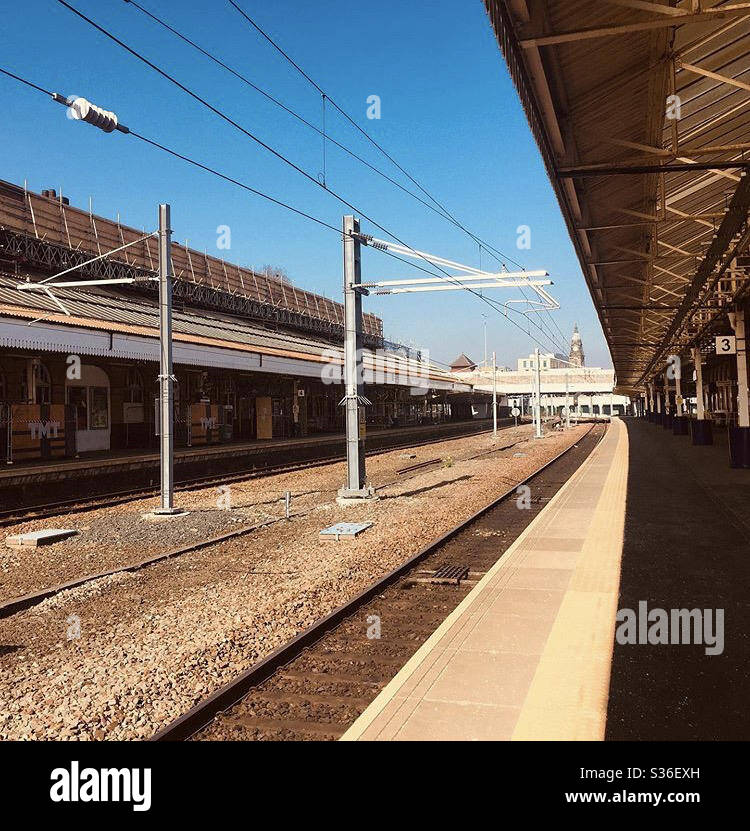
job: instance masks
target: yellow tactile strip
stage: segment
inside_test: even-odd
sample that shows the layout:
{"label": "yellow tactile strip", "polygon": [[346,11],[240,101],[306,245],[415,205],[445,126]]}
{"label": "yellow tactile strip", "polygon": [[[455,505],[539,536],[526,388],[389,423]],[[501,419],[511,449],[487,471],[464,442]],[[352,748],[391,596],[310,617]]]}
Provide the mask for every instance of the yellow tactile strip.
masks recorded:
{"label": "yellow tactile strip", "polygon": [[[496,564],[380,694],[341,739],[352,740],[495,738],[593,738],[603,736],[612,637],[617,597],[627,466],[627,434],[622,424],[615,420],[603,441]],[[566,627],[575,626],[574,642],[565,638]]]}

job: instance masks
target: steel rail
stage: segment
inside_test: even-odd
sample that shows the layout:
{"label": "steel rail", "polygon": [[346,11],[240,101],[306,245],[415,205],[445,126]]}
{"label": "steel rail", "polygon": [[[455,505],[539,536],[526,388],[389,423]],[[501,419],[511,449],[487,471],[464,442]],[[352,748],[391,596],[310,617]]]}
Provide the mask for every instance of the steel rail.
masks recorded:
{"label": "steel rail", "polygon": [[[51,503],[44,503],[0,511],[0,528],[66,514],[71,508],[81,513],[114,506],[138,498],[148,498],[159,494],[159,487],[141,487],[107,493],[94,498],[78,497]],[[247,479],[263,478],[268,476],[307,469],[311,467],[335,464],[346,460],[346,455],[341,454],[333,456],[325,456],[294,464],[283,464],[249,468],[224,474],[215,474],[176,481],[176,490],[187,491],[209,486],[214,483],[229,483]],[[412,433],[413,438],[368,451],[371,457],[407,447],[421,446],[491,433],[490,428],[435,437],[422,441]],[[500,420],[505,422],[503,429],[513,427],[510,418]]]}
{"label": "steel rail", "polygon": [[[252,689],[267,679],[344,620],[352,615],[357,609],[395,582],[417,564],[464,530],[478,519],[515,493],[519,486],[529,482],[570,452],[578,444],[574,443],[469,517],[462,521],[354,597],[316,622],[237,677],[229,682],[152,736],[150,741],[180,741],[188,739],[210,724],[216,715],[227,710],[242,700]],[[598,422],[594,422],[578,442],[588,437]]]}

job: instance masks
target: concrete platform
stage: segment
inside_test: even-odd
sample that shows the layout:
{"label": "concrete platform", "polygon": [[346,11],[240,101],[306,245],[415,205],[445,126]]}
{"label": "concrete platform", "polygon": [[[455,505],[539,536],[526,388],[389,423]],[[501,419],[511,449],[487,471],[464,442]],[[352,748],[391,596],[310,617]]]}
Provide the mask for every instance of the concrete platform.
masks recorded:
{"label": "concrete platform", "polygon": [[351,727],[341,740],[527,740],[531,739],[596,740],[604,739],[625,517],[625,501],[628,476],[628,428],[616,418],[601,443],[496,564]]}
{"label": "concrete platform", "polygon": [[[750,470],[729,469],[726,435],[719,431],[714,446],[693,446],[688,436],[678,436],[642,419],[614,420],[604,440],[506,553],[346,733],[341,740],[750,740],[750,602],[747,597],[750,574]],[[700,643],[616,643],[617,610],[638,609],[643,601],[649,610],[704,610],[724,612],[723,652],[709,655]]]}
{"label": "concrete platform", "polygon": [[630,460],[619,607],[636,609],[639,601],[647,601],[649,608],[724,609],[724,648],[722,654],[708,655],[700,645],[615,645],[612,670],[606,737],[612,740],[750,740],[750,603],[750,469],[730,469],[726,431],[714,431],[714,446],[693,446],[689,436],[676,436],[645,420],[627,420]]}

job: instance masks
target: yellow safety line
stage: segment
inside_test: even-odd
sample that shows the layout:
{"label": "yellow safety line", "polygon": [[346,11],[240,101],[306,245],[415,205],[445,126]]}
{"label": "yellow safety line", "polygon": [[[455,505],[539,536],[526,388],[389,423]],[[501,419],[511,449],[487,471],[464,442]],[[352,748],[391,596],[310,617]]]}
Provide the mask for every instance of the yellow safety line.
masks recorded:
{"label": "yellow safety line", "polygon": [[[546,506],[534,519],[494,565],[489,570],[474,588],[402,668],[339,740],[344,741],[356,741],[362,739],[368,729],[409,680],[429,659],[432,652],[443,638],[472,606],[482,599],[482,594],[498,573],[512,568],[528,537],[538,532],[541,525],[548,522],[549,515],[554,512],[555,507],[585,474],[589,467],[598,461],[604,442],[600,442],[571,478],[567,480]],[[625,433],[625,428],[618,419],[614,419],[610,426],[610,430],[616,425]]]}
{"label": "yellow safety line", "polygon": [[628,469],[628,432],[622,422],[615,420],[618,432],[616,449],[589,530],[524,703],[511,740],[604,740],[611,666],[618,603]]}

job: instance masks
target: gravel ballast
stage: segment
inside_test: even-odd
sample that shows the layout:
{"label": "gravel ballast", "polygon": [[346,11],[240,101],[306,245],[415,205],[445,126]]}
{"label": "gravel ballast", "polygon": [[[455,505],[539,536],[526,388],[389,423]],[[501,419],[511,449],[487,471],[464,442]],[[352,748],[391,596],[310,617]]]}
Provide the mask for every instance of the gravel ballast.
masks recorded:
{"label": "gravel ballast", "polygon": [[[585,434],[588,424],[535,441],[528,426],[500,431],[495,445],[490,434],[458,439],[415,449],[416,459],[404,460],[402,449],[368,459],[368,476],[382,498],[368,505],[340,508],[334,500],[345,471],[341,463],[231,485],[232,511],[218,509],[216,488],[178,494],[178,503],[192,512],[180,519],[145,520],[141,517],[155,505],[154,499],[55,519],[55,525],[80,528],[81,534],[22,559],[15,550],[5,549],[0,559],[4,599],[237,528],[271,522],[247,535],[135,571],[116,574],[61,593],[24,612],[0,621],[0,739],[140,739],[148,737],[194,704],[537,469]],[[321,528],[342,521],[375,523],[356,540],[337,543],[318,539]],[[400,477],[396,469],[437,457],[441,463]],[[283,491],[293,491],[292,520],[284,520]],[[49,521],[15,526],[7,534],[49,526]],[[509,450],[476,456],[514,441],[521,442]]]}

